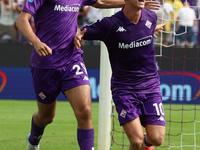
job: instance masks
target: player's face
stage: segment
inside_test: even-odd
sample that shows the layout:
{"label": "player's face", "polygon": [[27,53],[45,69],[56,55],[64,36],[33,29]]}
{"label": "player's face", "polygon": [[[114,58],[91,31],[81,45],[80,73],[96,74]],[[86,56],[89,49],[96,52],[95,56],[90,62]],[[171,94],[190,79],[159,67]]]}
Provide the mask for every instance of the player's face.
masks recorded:
{"label": "player's face", "polygon": [[140,8],[144,8],[145,4],[145,0],[136,0],[139,2],[137,3]]}

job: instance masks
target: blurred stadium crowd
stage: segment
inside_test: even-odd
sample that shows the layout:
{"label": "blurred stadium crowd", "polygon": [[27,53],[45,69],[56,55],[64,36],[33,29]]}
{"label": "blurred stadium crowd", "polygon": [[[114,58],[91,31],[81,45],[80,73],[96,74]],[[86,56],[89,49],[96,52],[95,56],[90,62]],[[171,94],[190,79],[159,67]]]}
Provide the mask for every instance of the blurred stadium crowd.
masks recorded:
{"label": "blurred stadium crowd", "polygon": [[[192,48],[199,45],[200,39],[200,20],[199,22],[200,14],[200,0],[154,0],[159,2],[163,6],[157,11],[158,19],[158,23],[168,22],[163,31],[161,35],[153,41],[158,44],[157,45],[161,44],[165,46],[172,44],[176,45],[180,47],[186,47]],[[26,0],[0,0],[0,44],[11,43],[25,44],[29,44],[25,37],[19,32],[15,25],[16,19],[22,10],[23,5]],[[80,8],[78,19],[77,21],[79,29],[85,25],[93,23],[97,20],[102,18],[102,11],[103,10],[88,6]],[[99,45],[99,41],[82,41],[82,45]],[[33,30],[36,32],[34,21],[33,17],[30,21]],[[114,10],[117,12],[119,9]]]}

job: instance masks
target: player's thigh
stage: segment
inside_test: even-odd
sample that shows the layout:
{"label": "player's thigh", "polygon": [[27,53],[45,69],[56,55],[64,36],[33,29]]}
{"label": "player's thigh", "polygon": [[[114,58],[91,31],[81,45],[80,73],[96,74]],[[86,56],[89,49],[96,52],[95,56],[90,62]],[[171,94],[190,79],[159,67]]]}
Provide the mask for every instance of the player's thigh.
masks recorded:
{"label": "player's thigh", "polygon": [[53,102],[49,104],[42,103],[38,101],[37,102],[38,108],[38,112],[41,117],[44,118],[54,118],[56,109],[56,101]]}
{"label": "player's thigh", "polygon": [[123,126],[124,130],[128,137],[130,141],[131,141],[135,142],[139,140],[142,141],[144,136],[143,133],[143,129],[141,125],[140,118],[138,117],[130,121],[123,124]]}
{"label": "player's thigh", "polygon": [[69,101],[75,113],[81,112],[82,111],[87,110],[92,111],[90,110],[91,108],[91,98],[90,85],[86,84],[85,85],[81,85],[65,91],[64,92],[65,95]]}
{"label": "player's thigh", "polygon": [[145,128],[146,128],[146,132],[148,136],[148,137],[150,140],[151,141],[155,141],[160,143],[160,144],[164,141],[165,133],[165,126],[157,125],[146,125]]}

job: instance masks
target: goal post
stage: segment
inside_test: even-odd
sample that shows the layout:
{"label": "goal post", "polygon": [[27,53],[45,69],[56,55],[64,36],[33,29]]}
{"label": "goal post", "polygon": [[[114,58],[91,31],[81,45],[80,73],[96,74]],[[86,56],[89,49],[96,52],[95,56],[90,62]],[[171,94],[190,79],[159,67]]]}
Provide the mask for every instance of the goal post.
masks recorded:
{"label": "goal post", "polygon": [[[108,53],[107,49],[103,42],[101,42],[100,55],[100,81],[99,108],[98,128],[98,150],[108,150],[110,149],[111,139],[111,134],[110,136],[111,128],[111,100],[112,98],[110,89],[111,69],[109,60]],[[102,17],[110,16],[114,14],[114,9],[103,9],[102,12]]]}

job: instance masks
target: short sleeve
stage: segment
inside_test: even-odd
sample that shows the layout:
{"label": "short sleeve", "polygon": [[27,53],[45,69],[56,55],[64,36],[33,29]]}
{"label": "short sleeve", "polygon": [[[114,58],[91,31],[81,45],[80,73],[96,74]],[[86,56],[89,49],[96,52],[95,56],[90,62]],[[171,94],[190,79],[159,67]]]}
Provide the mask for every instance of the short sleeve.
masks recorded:
{"label": "short sleeve", "polygon": [[30,13],[33,17],[34,15],[37,11],[43,4],[46,0],[26,0],[26,1],[23,7],[23,11]]}
{"label": "short sleeve", "polygon": [[109,18],[105,17],[107,18],[103,18],[102,20],[99,20],[94,23],[90,25],[88,25],[82,28],[81,30],[83,30],[85,27],[87,30],[83,38],[83,39],[88,40],[98,40],[105,41],[105,40],[107,37],[108,33],[109,33],[113,23],[111,22],[113,21],[109,20]]}

